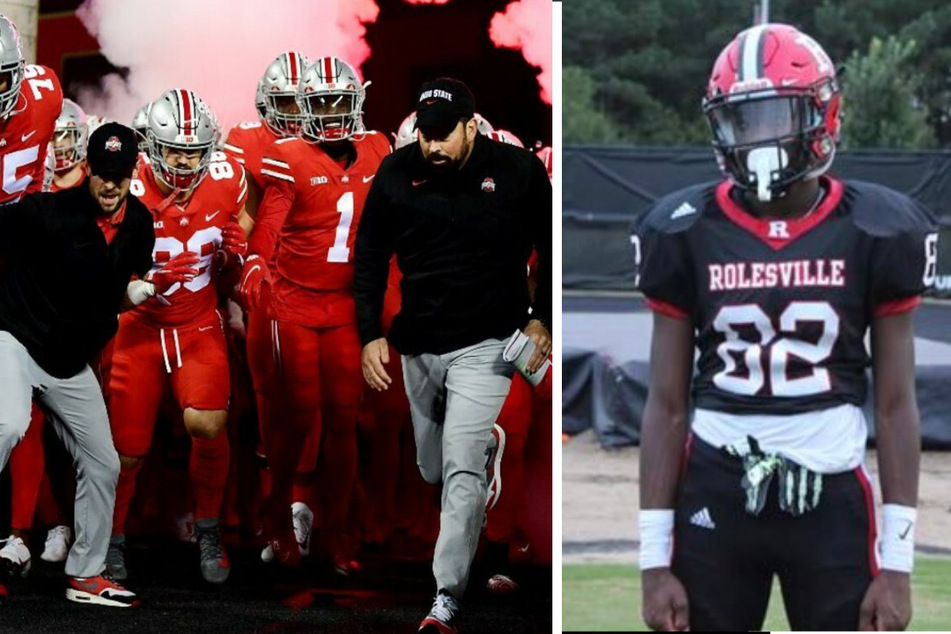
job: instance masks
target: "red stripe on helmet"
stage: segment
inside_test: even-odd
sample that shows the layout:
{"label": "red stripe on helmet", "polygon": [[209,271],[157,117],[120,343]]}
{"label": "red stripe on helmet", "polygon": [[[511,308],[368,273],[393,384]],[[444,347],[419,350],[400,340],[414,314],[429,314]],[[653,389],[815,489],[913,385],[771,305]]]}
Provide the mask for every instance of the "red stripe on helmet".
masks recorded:
{"label": "red stripe on helmet", "polygon": [[333,70],[334,66],[334,58],[328,57],[324,59],[324,66],[325,82],[330,83],[334,81],[334,74]]}
{"label": "red stripe on helmet", "polygon": [[182,125],[184,134],[188,135],[192,134],[192,128],[191,124],[193,117],[194,106],[191,99],[190,91],[182,90],[180,91],[180,98],[183,109],[183,118]]}
{"label": "red stripe on helmet", "polygon": [[299,69],[299,62],[296,53],[292,52],[287,54],[290,77],[290,83],[295,86],[298,82],[300,72]]}

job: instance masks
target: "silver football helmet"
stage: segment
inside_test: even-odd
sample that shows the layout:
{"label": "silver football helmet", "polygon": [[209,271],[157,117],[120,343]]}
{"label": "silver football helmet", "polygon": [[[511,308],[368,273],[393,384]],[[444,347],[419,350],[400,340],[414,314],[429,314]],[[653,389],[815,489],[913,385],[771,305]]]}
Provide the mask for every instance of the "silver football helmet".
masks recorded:
{"label": "silver football helmet", "polygon": [[523,142],[515,135],[511,132],[503,129],[496,129],[488,135],[491,138],[496,141],[524,148]]}
{"label": "silver football helmet", "polygon": [[294,51],[290,51],[281,54],[269,64],[262,78],[262,89],[265,101],[265,121],[270,129],[280,136],[296,136],[305,118],[296,99],[303,75],[311,63],[307,57]]}
{"label": "silver football helmet", "polygon": [[362,109],[366,94],[366,88],[370,82],[362,83],[351,66],[337,57],[330,56],[316,60],[304,73],[297,96],[298,103],[305,120],[301,129],[304,140],[315,142],[333,142],[361,136],[366,132],[362,118]]}
{"label": "silver football helmet", "polygon": [[24,61],[21,48],[20,36],[17,27],[7,16],[0,15],[0,86],[4,81],[6,87],[0,90],[0,118],[7,118],[13,113],[18,103],[23,76]]}
{"label": "silver football helmet", "polygon": [[413,143],[417,141],[417,132],[415,128],[416,124],[416,112],[414,111],[404,119],[399,128],[394,141],[395,150]]}
{"label": "silver football helmet", "polygon": [[478,113],[474,113],[474,117],[477,122],[478,133],[489,137],[494,130],[494,128],[482,115]]}
{"label": "silver football helmet", "polygon": [[[220,130],[210,110],[202,100],[190,90],[174,89],[166,92],[149,107],[147,139],[148,138],[150,163],[156,178],[167,186],[185,192],[193,190],[206,175],[211,156],[220,138]],[[198,160],[194,167],[185,157],[171,165],[166,158],[170,151],[187,152],[200,152]]]}
{"label": "silver football helmet", "polygon": [[146,103],[137,110],[132,120],[132,127],[139,137],[138,148],[139,152],[148,154],[149,149],[147,135],[149,124],[148,114],[151,103]]}
{"label": "silver football helmet", "polygon": [[266,100],[264,93],[264,77],[262,76],[258,81],[255,96],[255,108],[261,119],[266,120],[267,115]]}
{"label": "silver football helmet", "polygon": [[54,161],[54,168],[56,172],[67,171],[85,159],[88,134],[87,116],[84,110],[72,100],[64,98],[61,112],[55,123],[53,139]]}

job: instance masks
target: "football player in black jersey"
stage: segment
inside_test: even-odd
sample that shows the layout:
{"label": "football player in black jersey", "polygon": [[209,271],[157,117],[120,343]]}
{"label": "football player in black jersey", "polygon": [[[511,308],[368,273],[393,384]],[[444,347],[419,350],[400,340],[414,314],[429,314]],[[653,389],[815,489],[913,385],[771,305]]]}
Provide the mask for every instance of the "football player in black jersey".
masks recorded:
{"label": "football player in black jersey", "polygon": [[[654,313],[649,390],[641,437],[641,561],[645,620],[653,629],[756,630],[762,627],[774,575],[779,578],[790,626],[797,630],[901,629],[908,626],[919,464],[919,417],[915,398],[912,311],[935,276],[937,236],[934,218],[916,201],[882,186],[827,177],[839,137],[840,92],[834,66],[815,40],[787,25],[765,24],[743,31],[722,51],[713,68],[703,105],[726,181],[684,189],[659,201],[638,223],[632,236],[640,286]],[[861,408],[867,398],[866,368],[872,367],[881,492],[885,503],[882,536],[877,534],[873,489],[863,465],[868,426]],[[871,356],[863,341],[870,330]]]}

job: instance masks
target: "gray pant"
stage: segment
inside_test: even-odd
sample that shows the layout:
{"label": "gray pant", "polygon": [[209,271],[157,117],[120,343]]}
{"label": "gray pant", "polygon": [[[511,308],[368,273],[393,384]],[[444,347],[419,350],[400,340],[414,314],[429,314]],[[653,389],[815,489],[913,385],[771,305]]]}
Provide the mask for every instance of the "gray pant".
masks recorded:
{"label": "gray pant", "polygon": [[425,354],[402,357],[404,380],[412,415],[419,468],[425,480],[432,484],[443,483],[441,503],[440,530],[434,553],[433,570],[438,590],[445,589],[458,599],[464,595],[484,520],[487,491],[486,471],[487,451],[493,426],[508,394],[514,367],[501,358],[506,341],[490,339],[478,344],[441,355]]}
{"label": "gray pant", "polygon": [[88,366],[72,378],[58,380],[45,372],[31,357],[25,347],[8,332],[0,330],[0,452],[0,471],[4,468],[14,447],[22,440],[30,423],[31,402],[34,397],[45,411],[57,434],[73,457],[77,473],[77,483],[75,507],[75,541],[69,553],[65,568],[67,576],[92,577],[102,573],[111,532],[116,487],[120,466],[118,455],[114,447],[106,409],[100,387],[92,371]]}

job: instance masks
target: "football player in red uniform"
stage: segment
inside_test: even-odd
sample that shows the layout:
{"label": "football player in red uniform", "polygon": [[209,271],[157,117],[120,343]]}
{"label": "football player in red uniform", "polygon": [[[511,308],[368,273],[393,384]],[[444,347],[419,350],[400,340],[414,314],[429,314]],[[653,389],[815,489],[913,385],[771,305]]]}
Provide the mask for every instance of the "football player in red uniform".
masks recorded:
{"label": "football player in red uniform", "polygon": [[70,99],[64,99],[62,111],[56,122],[53,141],[54,161],[54,173],[50,191],[57,191],[78,185],[86,177],[86,163],[85,158],[88,133],[86,113],[80,106]]}
{"label": "football player in red uniform", "polygon": [[[295,474],[306,438],[316,430],[321,444],[320,475],[321,509],[325,514],[325,549],[339,572],[346,574],[353,568],[343,531],[356,473],[356,416],[362,392],[359,340],[352,287],[355,231],[369,187],[379,165],[391,148],[384,135],[364,129],[361,112],[366,89],[351,66],[334,56],[317,60],[302,76],[297,102],[305,116],[301,137],[283,139],[274,143],[262,160],[262,173],[272,180],[258,214],[242,279],[241,294],[250,310],[265,306],[274,320],[271,339],[280,379],[265,392],[280,395],[286,413],[278,428],[266,430],[267,453],[273,476],[273,491],[266,505],[265,526],[269,543],[279,561],[294,565],[301,555],[293,537],[290,507]],[[270,262],[279,236],[281,241],[273,268]]]}
{"label": "football player in red uniform", "polygon": [[[259,120],[240,124],[231,130],[223,150],[244,166],[250,177],[251,187],[249,192],[248,213],[253,219],[270,179],[262,174],[262,159],[276,140],[298,136],[303,118],[296,97],[303,73],[311,64],[310,59],[298,52],[288,51],[278,56],[269,64],[261,78],[256,94],[256,103],[260,116]],[[247,322],[247,357],[255,393],[258,418],[260,444],[257,451],[259,460],[266,465],[265,432],[269,426],[267,421],[281,420],[281,399],[266,395],[268,388],[277,382],[272,336],[274,321],[264,310],[249,311]],[[299,477],[293,498],[295,537],[303,554],[308,552],[313,519],[310,496],[304,483],[313,477]],[[309,438],[301,459],[302,473],[312,472],[316,461],[316,448],[320,438]],[[264,467],[261,471],[262,493],[267,496],[270,492],[270,471]],[[261,557],[266,561],[273,560],[273,552],[266,546]],[[273,256],[269,265],[272,271],[276,263]]]}
{"label": "football player in red uniform", "polygon": [[[46,155],[63,102],[63,95],[58,79],[53,71],[43,66],[25,64],[21,49],[19,32],[11,20],[0,14],[0,141],[3,181],[0,190],[0,205],[16,201],[26,193],[41,191],[43,187]],[[42,427],[43,413],[34,406],[32,420],[25,438],[11,454],[10,467],[11,478],[15,483],[12,489],[12,534],[0,551],[0,566],[25,574],[30,568],[30,554],[26,544],[27,530],[31,527],[43,468]]]}
{"label": "football player in red uniform", "polygon": [[[725,180],[682,189],[660,200],[640,218],[632,238],[639,285],[654,313],[648,394],[641,427],[640,526],[644,619],[652,629],[746,631],[761,628],[776,576],[781,583],[786,610],[792,630],[901,630],[911,616],[910,575],[913,566],[920,442],[915,386],[913,310],[935,278],[938,233],[932,214],[917,201],[879,185],[827,176],[839,138],[841,94],[834,64],[816,41],[788,24],[761,24],[739,33],[721,52],[712,69],[703,105]],[[872,486],[864,466],[869,427],[863,409],[868,397],[867,368],[873,369],[875,423],[884,519],[880,551]]]}
{"label": "football player in red uniform", "polygon": [[156,297],[122,315],[114,349],[109,408],[114,440],[122,465],[117,491],[112,540],[106,566],[118,580],[127,577],[124,559],[124,527],[139,468],[150,447],[154,425],[165,390],[169,388],[184,414],[184,425],[193,440],[189,468],[196,505],[196,529],[203,578],[212,583],[225,582],[231,567],[220,537],[218,522],[228,470],[229,448],[225,429],[229,399],[229,377],[225,338],[213,282],[219,266],[236,266],[246,249],[245,234],[238,224],[249,188],[242,166],[213,149],[220,133],[209,109],[191,90],[169,90],[149,107],[149,157],[141,155],[138,173],[131,190],[153,212],[156,237],[152,277],[160,278],[169,271],[190,271],[189,281],[162,289]]}

